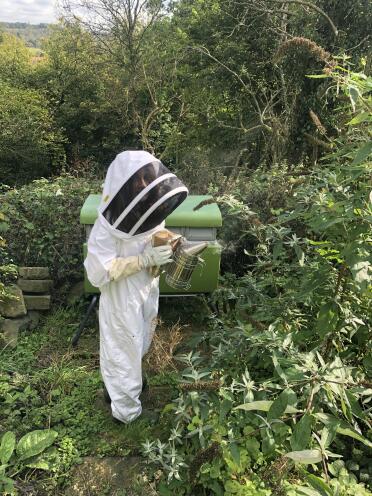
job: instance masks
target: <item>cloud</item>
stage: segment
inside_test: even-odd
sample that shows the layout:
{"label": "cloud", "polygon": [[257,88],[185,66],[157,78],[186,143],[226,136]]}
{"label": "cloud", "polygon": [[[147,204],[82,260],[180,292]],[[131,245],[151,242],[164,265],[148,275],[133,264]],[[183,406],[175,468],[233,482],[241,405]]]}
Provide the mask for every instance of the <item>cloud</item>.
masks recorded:
{"label": "cloud", "polygon": [[0,17],[0,21],[7,22],[26,22],[34,24],[41,23],[47,23],[56,22],[57,16],[57,12],[55,0],[1,0]]}

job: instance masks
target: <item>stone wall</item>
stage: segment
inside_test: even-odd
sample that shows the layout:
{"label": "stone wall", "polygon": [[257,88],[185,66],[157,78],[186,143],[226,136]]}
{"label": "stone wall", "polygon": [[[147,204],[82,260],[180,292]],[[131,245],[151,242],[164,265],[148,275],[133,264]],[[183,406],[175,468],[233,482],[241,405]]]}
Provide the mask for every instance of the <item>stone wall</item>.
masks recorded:
{"label": "stone wall", "polygon": [[14,298],[10,299],[5,302],[0,302],[0,315],[3,319],[0,320],[0,328],[5,346],[16,347],[19,331],[23,329],[34,329],[38,324],[40,316],[40,311],[44,311],[50,309],[50,291],[52,286],[52,282],[48,267],[19,267],[19,277],[16,283],[9,288],[11,293]]}

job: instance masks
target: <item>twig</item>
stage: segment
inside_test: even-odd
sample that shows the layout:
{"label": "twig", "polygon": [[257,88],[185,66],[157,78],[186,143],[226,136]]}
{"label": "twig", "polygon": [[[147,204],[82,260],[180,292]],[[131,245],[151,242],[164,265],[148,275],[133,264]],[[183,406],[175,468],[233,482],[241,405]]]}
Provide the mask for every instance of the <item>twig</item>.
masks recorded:
{"label": "twig", "polygon": [[271,2],[283,4],[287,4],[291,3],[309,7],[310,8],[316,11],[324,17],[329,23],[330,24],[335,35],[336,37],[338,34],[338,30],[337,28],[331,19],[321,8],[314,4],[310,2],[301,0],[268,0]]}
{"label": "twig", "polygon": [[198,390],[213,391],[218,390],[221,386],[221,384],[219,380],[214,380],[212,381],[197,381],[193,383],[179,383],[178,386],[182,391],[191,391]]}
{"label": "twig", "polygon": [[304,132],[304,135],[313,145],[320,146],[328,150],[334,149],[333,148],[332,144],[319,139],[320,138],[315,137],[310,134],[306,132]]}

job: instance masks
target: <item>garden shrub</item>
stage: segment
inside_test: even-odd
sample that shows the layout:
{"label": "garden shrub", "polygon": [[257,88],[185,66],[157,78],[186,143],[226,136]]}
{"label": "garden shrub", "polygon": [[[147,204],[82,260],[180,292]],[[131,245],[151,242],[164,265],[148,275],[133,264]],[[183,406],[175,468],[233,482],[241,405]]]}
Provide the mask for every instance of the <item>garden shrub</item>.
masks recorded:
{"label": "garden shrub", "polygon": [[45,97],[36,90],[19,88],[3,83],[0,78],[0,126],[2,130],[0,134],[0,166],[2,183],[11,184],[22,184],[33,178],[54,173],[64,164],[65,158],[63,146],[64,139],[62,133],[56,128]]}
{"label": "garden shrub", "polygon": [[82,245],[85,240],[85,232],[79,221],[80,210],[85,200],[90,193],[100,192],[101,181],[91,177],[74,177],[67,173],[53,179],[40,179],[18,188],[9,189],[1,195],[2,209],[8,220],[8,228],[5,234],[8,245],[8,250],[16,265],[33,266],[49,266],[56,287],[68,285],[83,278],[82,253]]}
{"label": "garden shrub", "polygon": [[[340,138],[332,143],[332,150],[317,167],[310,171],[281,208],[277,203],[272,213],[273,218],[262,222],[246,200],[230,195],[220,195],[218,200],[241,227],[241,241],[250,236],[256,239],[250,255],[254,261],[242,277],[225,275],[222,286],[212,297],[223,312],[211,317],[211,327],[203,338],[212,351],[208,358],[193,352],[179,357],[186,367],[182,373],[179,397],[164,409],[164,414],[172,412],[169,439],[150,440],[142,446],[150,463],[161,471],[160,494],[259,494],[331,496],[370,494],[372,433],[370,420],[371,384],[369,379],[371,367],[370,336],[371,323],[370,188],[370,136],[371,78],[336,66],[332,72],[319,77],[332,77],[334,85],[351,101],[351,108],[344,104],[341,110],[349,118]],[[261,482],[255,486],[256,475]]]}
{"label": "garden shrub", "polygon": [[[219,232],[219,237],[223,244],[221,269],[223,273],[230,272],[240,276],[244,274],[246,270],[254,266],[256,262],[256,256],[252,255],[258,245],[263,243],[263,239],[260,235],[265,226],[271,223],[276,217],[288,207],[291,198],[297,187],[303,180],[304,164],[290,167],[285,163],[273,165],[270,169],[263,167],[237,175],[234,179],[228,181],[220,182],[218,186],[211,186],[209,191],[217,202],[221,210],[223,219],[223,225]],[[303,224],[298,219],[292,222],[298,232],[303,230]]]}

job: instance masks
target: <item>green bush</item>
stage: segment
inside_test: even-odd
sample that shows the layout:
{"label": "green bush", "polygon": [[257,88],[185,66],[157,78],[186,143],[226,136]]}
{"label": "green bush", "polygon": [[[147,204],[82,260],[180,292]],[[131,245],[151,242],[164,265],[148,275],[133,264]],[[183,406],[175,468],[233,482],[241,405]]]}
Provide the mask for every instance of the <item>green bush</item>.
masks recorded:
{"label": "green bush", "polygon": [[82,255],[82,245],[85,239],[84,229],[79,222],[79,216],[80,210],[87,196],[92,192],[96,192],[100,190],[101,181],[93,178],[77,178],[66,174],[51,180],[43,179],[36,180],[18,189],[14,188],[1,195],[2,209],[8,219],[8,229],[5,234],[8,245],[8,249],[12,256],[15,264],[29,266],[48,266],[56,286],[60,288],[65,283],[70,283],[82,279],[83,274]]}
{"label": "green bush", "polygon": [[48,108],[46,99],[36,90],[16,88],[0,81],[0,127],[2,131],[0,135],[0,166],[2,181],[7,184],[24,183],[31,179],[45,175],[49,175],[59,169],[65,160],[62,134],[56,128]]}
{"label": "green bush", "polygon": [[[145,455],[162,473],[159,494],[257,494],[336,496],[351,494],[368,494],[371,441],[369,371],[371,360],[368,331],[371,327],[370,291],[371,287],[370,224],[370,136],[371,80],[363,73],[351,72],[337,66],[329,75],[341,93],[351,101],[351,108],[345,105],[341,109],[348,121],[341,137],[332,143],[332,152],[319,164],[301,178],[283,206],[270,200],[270,193],[265,195],[272,211],[265,212],[266,200],[260,209],[261,221],[251,209],[250,199],[221,194],[218,199],[234,222],[230,238],[240,230],[240,240],[254,238],[250,270],[242,277],[225,275],[222,287],[213,296],[219,315],[211,316],[212,332],[205,332],[204,339],[212,353],[207,356],[192,352],[179,358],[186,366],[180,379],[183,383],[179,397],[164,409],[164,413],[172,412],[169,440],[149,441],[143,445]],[[335,464],[338,458],[344,458],[346,467],[340,471]],[[172,493],[162,490],[166,482],[171,485]],[[254,485],[254,476],[258,476],[263,486]],[[256,202],[264,188],[258,184]],[[281,179],[276,183],[282,188],[285,183]]]}
{"label": "green bush", "polygon": [[9,83],[11,85],[21,86],[27,82],[28,76],[31,70],[30,59],[31,61],[31,51],[26,46],[23,41],[17,37],[7,33],[0,33],[0,81]]}

